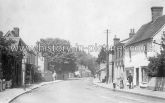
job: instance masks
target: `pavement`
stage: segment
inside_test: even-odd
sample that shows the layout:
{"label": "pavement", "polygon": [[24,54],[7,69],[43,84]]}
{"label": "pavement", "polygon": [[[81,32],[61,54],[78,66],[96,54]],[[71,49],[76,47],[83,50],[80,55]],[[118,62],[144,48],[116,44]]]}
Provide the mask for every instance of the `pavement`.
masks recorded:
{"label": "pavement", "polygon": [[17,88],[7,89],[4,91],[0,92],[0,103],[11,103],[9,102],[16,98],[22,95],[35,89],[45,85],[53,83],[59,82],[62,80],[57,80],[55,81],[47,82],[43,82],[36,84],[32,84],[26,88],[26,90],[23,88]]}
{"label": "pavement", "polygon": [[[146,88],[134,87],[136,88],[130,89],[127,87],[123,89],[120,89],[119,86],[116,86],[115,91],[122,92],[124,92],[128,93],[135,94],[143,96],[152,97],[154,98],[165,99],[165,92],[163,91],[156,91],[150,90]],[[93,82],[94,85],[109,89],[114,90],[113,85],[112,83],[108,84],[104,83],[101,83],[98,79],[94,79]]]}
{"label": "pavement", "polygon": [[30,92],[24,94],[13,100],[11,103],[48,103],[46,102],[53,103],[165,103],[165,100],[163,99],[144,96],[122,92],[115,91],[104,88],[94,85],[92,79],[84,78],[86,79],[74,79],[66,80],[62,82],[56,83],[51,83],[47,85],[42,86],[39,88],[35,89]]}

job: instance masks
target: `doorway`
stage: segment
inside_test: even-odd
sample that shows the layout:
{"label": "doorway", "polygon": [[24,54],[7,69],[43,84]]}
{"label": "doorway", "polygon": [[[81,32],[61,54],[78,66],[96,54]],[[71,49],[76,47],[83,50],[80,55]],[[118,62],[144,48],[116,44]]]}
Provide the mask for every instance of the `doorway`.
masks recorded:
{"label": "doorway", "polygon": [[138,87],[139,83],[139,68],[136,68],[136,84]]}

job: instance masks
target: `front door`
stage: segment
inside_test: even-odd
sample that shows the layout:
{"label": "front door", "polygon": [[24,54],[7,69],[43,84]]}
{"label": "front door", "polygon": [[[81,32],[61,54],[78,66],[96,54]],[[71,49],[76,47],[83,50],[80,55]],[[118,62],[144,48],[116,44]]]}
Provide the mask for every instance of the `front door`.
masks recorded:
{"label": "front door", "polygon": [[136,68],[136,85],[139,85],[139,68]]}

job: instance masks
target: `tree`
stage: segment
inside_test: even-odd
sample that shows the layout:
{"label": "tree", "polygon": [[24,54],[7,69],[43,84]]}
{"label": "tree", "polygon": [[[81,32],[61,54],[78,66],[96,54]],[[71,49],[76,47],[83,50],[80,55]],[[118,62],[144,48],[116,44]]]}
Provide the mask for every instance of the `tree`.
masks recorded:
{"label": "tree", "polygon": [[165,74],[165,33],[163,33],[162,40],[161,44],[156,43],[156,44],[161,45],[161,49],[160,54],[156,54],[158,55],[154,57],[150,57],[149,59],[150,63],[149,62],[147,72],[150,77],[156,77],[156,81],[155,90],[163,90],[165,82],[165,78],[164,80]]}
{"label": "tree", "polygon": [[161,44],[156,43],[159,45],[161,45],[161,49],[160,54],[156,54],[158,55],[154,57],[150,57],[149,59],[150,63],[148,65],[148,70],[147,71],[149,76],[154,77],[165,77],[165,34],[163,34],[161,40],[162,40]]}
{"label": "tree", "polygon": [[87,60],[89,55],[86,55],[88,54],[84,51],[78,51],[77,53],[76,51],[77,63],[79,64],[87,67],[88,66],[87,62],[89,62]]}
{"label": "tree", "polygon": [[97,70],[97,66],[96,68],[97,65],[96,62],[96,58],[89,54],[88,54],[84,51],[78,51],[80,52],[76,52],[77,62],[80,66],[81,65],[88,67],[89,70],[91,71],[92,75],[96,75],[95,74]]}
{"label": "tree", "polygon": [[88,60],[88,65],[87,63],[88,66],[89,71],[90,70],[93,75],[95,75],[98,68],[97,69],[97,65],[96,58],[92,57],[90,58],[88,58],[87,62]]}
{"label": "tree", "polygon": [[[0,55],[0,63],[3,65],[0,65],[0,78],[3,78],[7,80],[13,79],[13,77],[12,77],[15,72],[13,72],[14,65],[16,65],[14,62],[14,60],[18,62],[22,60],[23,55],[22,51],[14,51],[11,49],[11,45],[15,43],[17,41],[10,39],[6,39],[5,37],[1,36],[0,39],[0,52],[1,50]],[[18,65],[17,68],[18,70]],[[14,83],[14,80],[13,81]]]}
{"label": "tree", "polygon": [[64,39],[54,38],[56,39],[50,38],[46,38],[48,39],[40,39],[39,43],[38,41],[37,44],[37,48],[38,52],[40,52],[43,56],[47,58],[49,63],[49,66],[52,66],[56,72],[74,72],[76,68],[76,58],[69,41],[63,40]]}
{"label": "tree", "polygon": [[107,52],[106,54],[106,48],[102,47],[100,52],[96,61],[98,64],[103,63],[107,62],[106,61]]}

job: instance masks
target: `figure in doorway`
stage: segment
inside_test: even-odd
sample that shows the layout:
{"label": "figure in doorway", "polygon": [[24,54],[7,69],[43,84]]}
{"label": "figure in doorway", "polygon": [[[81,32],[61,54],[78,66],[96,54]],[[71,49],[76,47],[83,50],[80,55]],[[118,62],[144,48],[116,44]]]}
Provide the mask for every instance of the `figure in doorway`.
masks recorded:
{"label": "figure in doorway", "polygon": [[133,77],[131,73],[129,73],[129,76],[127,78],[129,85],[129,89],[133,88]]}

